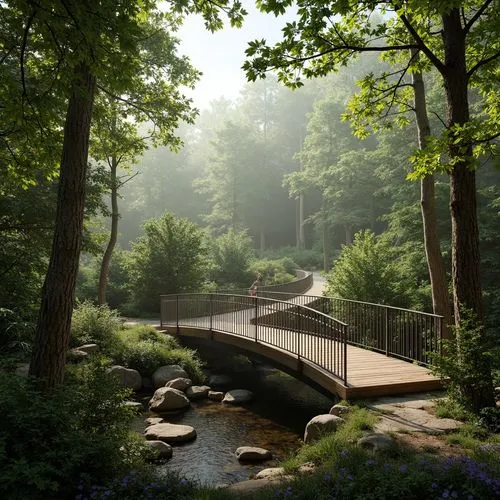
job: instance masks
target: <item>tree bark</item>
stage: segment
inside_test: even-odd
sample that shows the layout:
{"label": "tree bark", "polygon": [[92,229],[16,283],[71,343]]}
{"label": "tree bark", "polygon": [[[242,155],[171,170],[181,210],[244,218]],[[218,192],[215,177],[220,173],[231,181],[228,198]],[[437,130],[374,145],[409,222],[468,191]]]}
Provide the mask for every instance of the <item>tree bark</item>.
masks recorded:
{"label": "tree bark", "polygon": [[64,130],[64,136],[59,180],[57,208],[53,241],[49,265],[42,292],[41,304],[36,327],[33,353],[29,373],[39,379],[40,390],[50,390],[62,382],[64,375],[64,369],[69,341],[75,289],[82,238],[89,140],[93,101],[96,81],[88,65],[82,63],[76,67],[72,91],[69,98]]}
{"label": "tree bark", "polygon": [[[483,314],[480,279],[479,235],[478,227],[476,203],[476,192],[474,162],[471,141],[454,144],[451,139],[448,150],[453,166],[450,176],[450,207],[452,226],[452,269],[454,312],[456,325],[460,322],[460,306],[470,309],[477,315],[479,320],[483,321]],[[469,121],[468,80],[465,56],[465,34],[461,26],[459,9],[455,8],[443,17],[443,35],[445,54],[444,80],[447,104],[447,124],[449,129],[456,125],[463,125]]]}
{"label": "tree bark", "polygon": [[[450,135],[448,151],[452,165],[450,176],[450,207],[452,226],[452,275],[455,324],[460,325],[464,308],[472,310],[479,322],[484,322],[480,278],[479,230],[477,218],[475,168],[472,152],[472,145],[469,139],[457,137],[458,141],[454,141],[453,126],[466,124],[469,120],[468,87],[468,79],[466,63],[466,55],[465,32],[461,25],[460,9],[454,8],[443,16],[444,67],[442,71],[447,101],[447,123]],[[488,406],[494,406],[493,388],[491,370],[488,362],[483,359],[481,365],[481,372],[476,375],[482,381],[481,388],[469,394],[475,411]]]}
{"label": "tree bark", "polygon": [[[443,338],[449,338],[449,331],[448,326],[452,321],[448,291],[448,286],[445,268],[441,252],[435,198],[435,185],[434,176],[431,174],[424,177],[421,181],[421,209],[424,237],[424,243],[432,293],[433,312],[444,317]],[[431,133],[426,104],[425,87],[421,72],[413,72],[412,81],[414,93],[414,103],[418,134],[418,144],[420,149],[425,149],[429,137]],[[411,49],[411,56],[415,61],[418,57],[417,49]]]}
{"label": "tree bark", "polygon": [[110,237],[102,260],[99,280],[98,295],[98,304],[103,305],[107,303],[106,297],[106,293],[108,281],[109,269],[113,251],[116,245],[118,232],[118,221],[119,217],[118,206],[117,164],[118,165],[116,156],[114,154],[111,158],[110,174],[111,186],[111,222]]}

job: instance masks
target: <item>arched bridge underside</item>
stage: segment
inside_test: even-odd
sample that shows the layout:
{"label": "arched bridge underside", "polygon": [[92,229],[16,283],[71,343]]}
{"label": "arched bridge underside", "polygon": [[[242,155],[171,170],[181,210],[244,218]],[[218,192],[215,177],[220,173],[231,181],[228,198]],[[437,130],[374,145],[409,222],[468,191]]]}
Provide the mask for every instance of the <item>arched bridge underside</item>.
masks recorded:
{"label": "arched bridge underside", "polygon": [[[284,301],[261,297],[250,297],[222,294],[185,294],[162,296],[161,328],[170,334],[182,337],[194,337],[224,344],[268,360],[327,392],[348,400],[435,390],[441,388],[441,381],[424,366],[431,336],[437,347],[433,323],[427,319],[420,321],[408,315],[404,324],[398,319],[392,318],[385,309],[381,314],[384,322],[365,309],[365,317],[357,320],[369,334],[361,338],[352,315],[351,326],[317,310],[318,306],[310,296],[308,304],[317,308],[300,305],[297,298]],[[383,333],[383,337],[377,345],[377,324]]]}

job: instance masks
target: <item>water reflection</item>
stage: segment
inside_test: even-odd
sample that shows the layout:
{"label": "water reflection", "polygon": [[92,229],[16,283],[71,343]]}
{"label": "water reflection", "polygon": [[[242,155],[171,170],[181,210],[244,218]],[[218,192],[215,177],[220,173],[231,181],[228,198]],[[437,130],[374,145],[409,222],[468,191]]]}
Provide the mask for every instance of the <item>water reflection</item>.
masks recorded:
{"label": "water reflection", "polygon": [[[168,416],[165,420],[172,423],[180,423],[193,426],[197,432],[197,440],[181,445],[175,445],[172,459],[160,466],[166,470],[175,471],[182,476],[206,485],[227,484],[246,479],[251,475],[265,468],[278,466],[280,461],[299,447],[305,426],[312,416],[322,413],[327,413],[333,402],[306,385],[276,370],[264,369],[250,373],[232,374],[233,380],[232,388],[248,389],[254,391],[254,400],[250,405],[234,407],[211,401],[193,402],[191,408],[182,413]],[[273,455],[273,460],[257,464],[242,464],[235,458],[235,450],[241,446],[257,446],[270,450]]]}

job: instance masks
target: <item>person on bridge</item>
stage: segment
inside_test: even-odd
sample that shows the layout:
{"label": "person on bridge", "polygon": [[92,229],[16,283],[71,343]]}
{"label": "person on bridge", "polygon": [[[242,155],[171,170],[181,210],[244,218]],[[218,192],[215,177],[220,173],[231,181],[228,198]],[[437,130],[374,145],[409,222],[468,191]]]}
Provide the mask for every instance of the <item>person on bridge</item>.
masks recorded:
{"label": "person on bridge", "polygon": [[261,285],[262,280],[262,276],[259,274],[258,274],[256,279],[252,284],[250,288],[250,295],[252,296],[256,296],[257,294],[258,287]]}

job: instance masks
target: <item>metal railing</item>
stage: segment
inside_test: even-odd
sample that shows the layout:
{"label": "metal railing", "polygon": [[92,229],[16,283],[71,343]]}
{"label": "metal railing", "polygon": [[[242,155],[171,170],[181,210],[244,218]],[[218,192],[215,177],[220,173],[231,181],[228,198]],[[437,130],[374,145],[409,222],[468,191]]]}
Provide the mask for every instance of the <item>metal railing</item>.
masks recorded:
{"label": "metal railing", "polygon": [[[289,303],[306,306],[331,316],[347,324],[347,340],[348,344],[369,349],[408,361],[415,361],[423,365],[430,365],[429,353],[439,351],[442,335],[443,317],[438,315],[384,305],[331,297],[301,295],[289,294]],[[271,292],[262,292],[258,295],[270,298],[276,296]],[[284,300],[285,294],[280,291],[279,296],[280,300]]]}
{"label": "metal railing", "polygon": [[347,384],[347,324],[322,312],[309,307],[271,298],[226,294],[178,294],[161,296],[161,326],[176,326],[178,332],[181,327],[200,328],[232,334],[257,342],[263,343],[294,354],[300,359],[305,359],[333,374]]}

